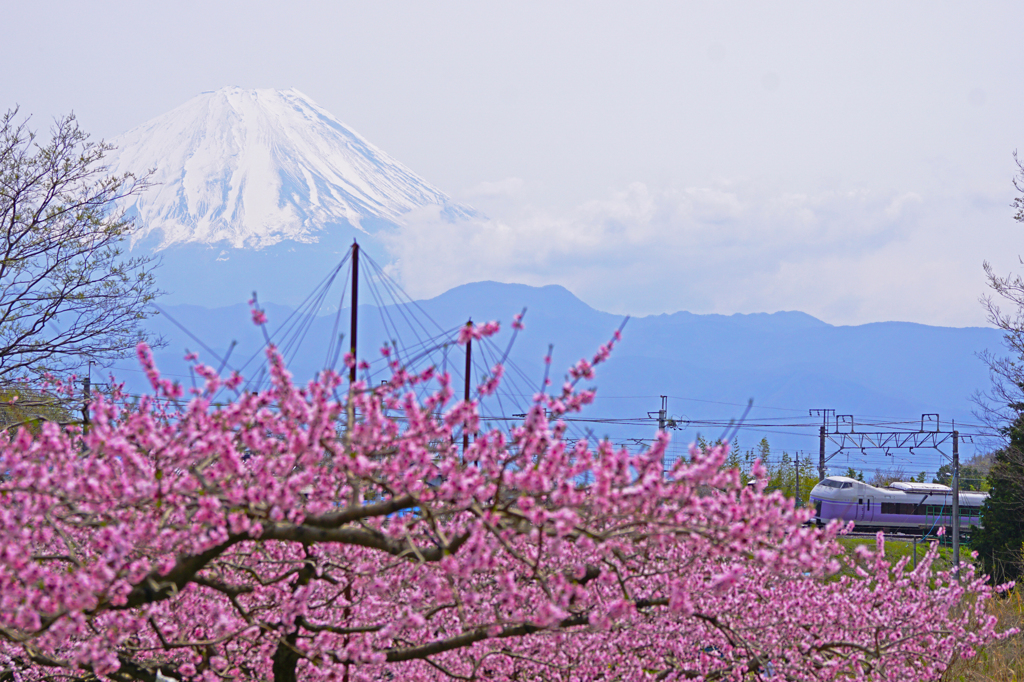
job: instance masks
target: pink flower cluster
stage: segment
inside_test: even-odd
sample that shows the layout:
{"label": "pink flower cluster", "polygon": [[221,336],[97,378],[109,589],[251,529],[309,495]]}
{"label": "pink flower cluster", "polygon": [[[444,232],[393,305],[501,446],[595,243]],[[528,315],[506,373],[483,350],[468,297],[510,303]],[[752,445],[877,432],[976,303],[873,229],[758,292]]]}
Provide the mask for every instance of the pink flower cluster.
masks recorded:
{"label": "pink flower cluster", "polygon": [[458,339],[458,344],[463,345],[473,339],[483,339],[497,334],[500,330],[499,322],[491,321],[481,325],[475,325],[468,323],[460,329]]}
{"label": "pink flower cluster", "polygon": [[[835,540],[842,529],[805,527],[808,514],[780,495],[742,486],[737,472],[724,469],[728,449],[697,450],[665,471],[666,433],[647,451],[634,453],[606,442],[566,441],[564,416],[594,399],[568,382],[557,396],[540,395],[524,420],[509,431],[481,431],[477,403],[453,402],[448,375],[396,369],[387,385],[347,387],[333,371],[299,388],[271,348],[272,388],[214,405],[214,395],[239,383],[204,366],[198,373],[207,383],[188,397],[159,374],[144,346],[139,353],[156,393],[131,406],[97,397],[88,433],[46,423],[40,432],[0,436],[0,676],[26,682],[47,679],[345,680],[534,679],[653,679],[902,680],[936,679],[955,656],[967,656],[999,635],[984,606],[994,591],[968,568],[959,578],[933,569],[934,550],[913,570],[885,558],[882,548],[847,557]],[[611,350],[610,345],[571,371],[573,379],[589,378]],[[485,325],[465,329],[466,340],[498,331]],[[490,395],[502,373],[497,367],[479,392]],[[464,452],[455,434],[466,428],[476,436]],[[436,386],[425,401],[415,398],[422,385]]]}

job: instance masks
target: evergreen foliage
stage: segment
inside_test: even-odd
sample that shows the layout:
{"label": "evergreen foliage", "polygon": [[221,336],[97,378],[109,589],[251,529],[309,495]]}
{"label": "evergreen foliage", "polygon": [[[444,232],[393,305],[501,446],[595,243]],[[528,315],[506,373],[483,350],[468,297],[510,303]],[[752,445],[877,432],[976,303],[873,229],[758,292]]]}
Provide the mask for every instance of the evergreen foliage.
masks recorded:
{"label": "evergreen foliage", "polygon": [[[980,491],[984,489],[983,483],[985,478],[984,473],[976,468],[969,465],[961,465],[960,470],[960,480],[959,485],[961,491]],[[952,464],[943,464],[938,470],[932,482],[952,487]]]}
{"label": "evergreen foliage", "polygon": [[997,452],[989,475],[990,495],[982,507],[981,514],[982,527],[974,532],[971,538],[971,548],[978,552],[984,571],[996,581],[1019,580],[1024,573],[1024,523],[1021,515],[1024,510],[1024,414],[1020,414],[1013,424],[1004,431],[1009,440],[1007,446]]}

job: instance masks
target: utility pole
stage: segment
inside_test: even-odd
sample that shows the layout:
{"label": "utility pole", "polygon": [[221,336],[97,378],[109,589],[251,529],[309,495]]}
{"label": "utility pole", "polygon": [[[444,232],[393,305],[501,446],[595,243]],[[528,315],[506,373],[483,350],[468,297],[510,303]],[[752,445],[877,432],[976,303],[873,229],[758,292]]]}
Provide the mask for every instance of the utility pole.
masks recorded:
{"label": "utility pole", "polygon": [[89,370],[83,380],[83,405],[82,409],[83,419],[83,432],[88,429],[90,422],[90,414],[89,416],[91,399],[91,360],[89,366]]}
{"label": "utility pole", "polygon": [[826,428],[824,425],[819,428],[819,481],[824,480],[825,478],[825,459],[826,437]]}
{"label": "utility pole", "polygon": [[825,449],[826,445],[826,436],[827,428],[830,416],[835,416],[835,409],[831,408],[814,408],[809,410],[809,416],[821,416],[823,421],[822,425],[819,430],[819,481],[824,479],[826,475],[825,465],[826,461]]}
{"label": "utility pole", "polygon": [[660,432],[668,428],[677,428],[677,420],[669,418],[667,407],[667,396],[661,394],[661,404],[656,417],[654,412],[649,411],[647,412],[648,418],[652,419],[656,418],[658,421],[658,428]]}
{"label": "utility pole", "polygon": [[[471,381],[471,366],[472,336],[467,340],[466,349],[465,374],[464,391],[464,400],[468,403],[470,399]],[[463,430],[463,456],[469,446],[469,435],[464,425]],[[471,318],[466,324],[467,328],[472,326]]]}
{"label": "utility pole", "polygon": [[800,490],[800,465],[799,459],[800,455],[798,451],[794,456],[795,472],[795,484],[794,488],[795,492],[795,507],[799,508],[803,506]]}
{"label": "utility pole", "polygon": [[359,248],[358,243],[354,241],[352,248],[352,296],[351,301],[352,305],[351,314],[351,346],[350,346],[353,363],[349,373],[350,385],[354,384],[356,380],[357,363],[355,362],[357,350],[358,290],[358,284]]}
{"label": "utility pole", "polygon": [[959,569],[960,512],[959,510],[960,474],[958,443],[959,437],[958,431],[954,429],[952,433],[952,459],[953,463],[952,482],[952,520],[953,536],[952,540],[953,548],[953,564],[958,582],[960,578]]}

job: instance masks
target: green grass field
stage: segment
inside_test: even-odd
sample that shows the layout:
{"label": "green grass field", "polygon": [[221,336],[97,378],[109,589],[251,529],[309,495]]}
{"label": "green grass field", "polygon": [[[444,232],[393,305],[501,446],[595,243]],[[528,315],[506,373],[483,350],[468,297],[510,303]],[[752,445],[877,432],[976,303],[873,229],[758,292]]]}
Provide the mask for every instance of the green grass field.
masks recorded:
{"label": "green grass field", "polygon": [[[908,564],[908,569],[913,569],[913,562],[914,546],[913,541],[906,536],[886,536],[885,550],[886,558],[894,564],[904,557],[910,557]],[[875,538],[847,537],[841,537],[838,542],[850,552],[858,545],[865,545],[874,551],[876,544]],[[946,570],[953,565],[953,549],[949,546],[939,546],[939,557],[934,568],[938,570]],[[930,543],[936,540],[918,541],[916,549],[918,560],[921,560],[929,548]],[[960,550],[960,563],[968,563],[972,561],[969,548],[961,543]]]}

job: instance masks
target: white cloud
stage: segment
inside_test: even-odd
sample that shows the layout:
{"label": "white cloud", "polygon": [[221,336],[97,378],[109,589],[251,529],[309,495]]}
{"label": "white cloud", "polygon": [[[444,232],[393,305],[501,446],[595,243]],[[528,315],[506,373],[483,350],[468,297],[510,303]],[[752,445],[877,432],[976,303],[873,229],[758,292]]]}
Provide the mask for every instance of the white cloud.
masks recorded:
{"label": "white cloud", "polygon": [[511,177],[498,181],[484,181],[477,184],[469,189],[464,193],[466,197],[470,198],[485,197],[483,198],[502,197],[510,197],[519,194],[523,188],[524,182],[521,178],[515,177]]}
{"label": "white cloud", "polygon": [[537,285],[561,283],[591,305],[610,312],[644,314],[689,310],[700,313],[720,313],[801,310],[836,324],[854,324],[891,319],[950,325],[979,325],[985,322],[976,300],[984,289],[980,261],[1003,256],[1015,237],[1004,201],[978,201],[978,195],[925,197],[918,193],[856,189],[809,194],[774,191],[752,183],[736,182],[704,187],[672,186],[656,190],[638,182],[601,200],[587,202],[564,214],[535,213],[513,220],[487,219],[448,223],[435,212],[424,211],[408,216],[405,226],[388,244],[403,285],[415,296],[433,296],[462,283],[485,279]]}

